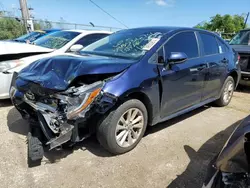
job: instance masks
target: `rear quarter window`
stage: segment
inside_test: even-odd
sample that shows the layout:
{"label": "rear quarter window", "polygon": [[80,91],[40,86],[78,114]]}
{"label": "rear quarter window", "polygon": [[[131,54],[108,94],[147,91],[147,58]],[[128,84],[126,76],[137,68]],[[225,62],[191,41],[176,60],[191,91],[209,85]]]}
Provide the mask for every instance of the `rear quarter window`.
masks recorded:
{"label": "rear quarter window", "polygon": [[228,51],[229,50],[225,43],[223,42],[218,38],[216,38],[217,40],[219,51],[219,53],[224,53]]}
{"label": "rear quarter window", "polygon": [[219,53],[219,47],[217,42],[215,36],[209,34],[201,33],[200,34],[201,40],[203,44],[204,54],[207,55],[211,55]]}

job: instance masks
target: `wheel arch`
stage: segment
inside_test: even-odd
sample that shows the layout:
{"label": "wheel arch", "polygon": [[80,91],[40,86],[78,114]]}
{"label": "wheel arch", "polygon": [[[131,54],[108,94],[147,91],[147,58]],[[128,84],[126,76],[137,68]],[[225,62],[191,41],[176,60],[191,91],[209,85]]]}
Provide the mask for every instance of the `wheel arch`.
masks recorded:
{"label": "wheel arch", "polygon": [[129,99],[137,99],[142,102],[145,106],[147,110],[148,116],[148,124],[150,125],[152,124],[153,116],[153,106],[151,101],[149,97],[144,92],[140,91],[132,91],[128,93],[127,93],[120,97],[119,98],[120,102],[123,102]]}
{"label": "wheel arch", "polygon": [[239,81],[239,76],[236,70],[233,70],[227,75],[230,76],[234,79],[235,85],[235,89],[237,87],[238,79]]}

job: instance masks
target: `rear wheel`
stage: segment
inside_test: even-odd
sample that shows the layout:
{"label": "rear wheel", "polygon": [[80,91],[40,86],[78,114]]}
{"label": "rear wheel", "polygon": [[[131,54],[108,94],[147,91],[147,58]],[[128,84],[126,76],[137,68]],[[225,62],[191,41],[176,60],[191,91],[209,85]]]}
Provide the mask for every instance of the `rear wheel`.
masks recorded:
{"label": "rear wheel", "polygon": [[97,129],[97,138],[101,145],[110,152],[114,154],[121,154],[127,152],[131,150],[138,144],[142,137],[145,131],[147,123],[147,111],[143,103],[137,99],[133,99],[127,101],[122,104],[116,109],[108,114],[103,120],[100,124]]}
{"label": "rear wheel", "polygon": [[217,104],[219,106],[224,107],[222,106],[227,106],[230,102],[232,98],[235,86],[235,84],[234,79],[230,76],[228,76],[224,83],[221,94],[220,98],[216,101],[215,100],[215,104]]}

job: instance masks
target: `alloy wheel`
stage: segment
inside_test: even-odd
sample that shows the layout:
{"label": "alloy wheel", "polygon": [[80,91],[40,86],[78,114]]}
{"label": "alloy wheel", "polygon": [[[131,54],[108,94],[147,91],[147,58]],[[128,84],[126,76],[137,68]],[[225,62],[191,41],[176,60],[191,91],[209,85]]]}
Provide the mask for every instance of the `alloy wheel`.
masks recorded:
{"label": "alloy wheel", "polygon": [[118,121],[115,132],[116,140],[117,144],[121,147],[128,147],[132,145],[137,141],[140,136],[141,135],[144,124],[144,119],[142,111],[137,108],[131,108],[124,113],[123,114]]}
{"label": "alloy wheel", "polygon": [[223,98],[224,102],[227,103],[231,100],[233,94],[234,88],[234,83],[232,81],[228,81],[224,89]]}

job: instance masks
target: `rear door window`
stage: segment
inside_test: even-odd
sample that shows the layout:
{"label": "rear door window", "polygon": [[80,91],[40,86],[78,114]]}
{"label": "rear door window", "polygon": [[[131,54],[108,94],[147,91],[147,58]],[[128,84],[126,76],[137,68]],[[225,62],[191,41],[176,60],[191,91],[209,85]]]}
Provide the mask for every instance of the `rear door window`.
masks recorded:
{"label": "rear door window", "polygon": [[199,56],[198,49],[197,41],[194,32],[190,31],[186,32],[182,32],[178,34],[177,34],[170,39],[169,40],[164,47],[167,55],[168,55],[172,52],[184,52],[188,57],[189,58],[194,58]]}
{"label": "rear door window", "polygon": [[210,34],[200,33],[200,36],[203,44],[204,50],[205,55],[211,55],[219,53],[219,49],[218,44],[216,40],[215,36],[209,35]]}

